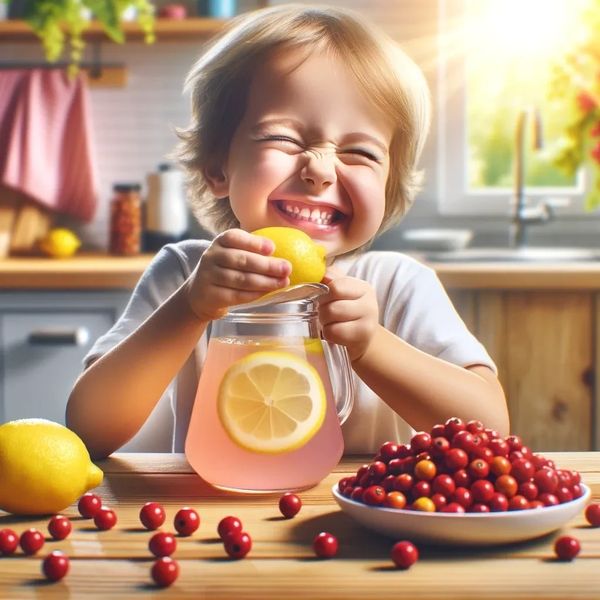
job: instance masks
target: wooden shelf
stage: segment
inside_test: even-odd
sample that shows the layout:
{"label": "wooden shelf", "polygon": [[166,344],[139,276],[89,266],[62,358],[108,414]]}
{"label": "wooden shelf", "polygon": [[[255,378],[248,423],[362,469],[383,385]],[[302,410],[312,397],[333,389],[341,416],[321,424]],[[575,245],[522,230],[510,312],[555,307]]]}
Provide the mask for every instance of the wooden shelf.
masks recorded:
{"label": "wooden shelf", "polygon": [[[211,36],[221,30],[226,20],[207,18],[188,18],[183,20],[167,19],[156,19],[155,24],[156,42],[167,41],[182,41]],[[27,22],[20,20],[5,20],[0,22],[0,42],[28,42],[38,39]],[[127,41],[142,40],[144,35],[137,23],[124,23],[123,27]],[[99,23],[92,21],[84,35],[86,40],[95,39],[108,39]]]}

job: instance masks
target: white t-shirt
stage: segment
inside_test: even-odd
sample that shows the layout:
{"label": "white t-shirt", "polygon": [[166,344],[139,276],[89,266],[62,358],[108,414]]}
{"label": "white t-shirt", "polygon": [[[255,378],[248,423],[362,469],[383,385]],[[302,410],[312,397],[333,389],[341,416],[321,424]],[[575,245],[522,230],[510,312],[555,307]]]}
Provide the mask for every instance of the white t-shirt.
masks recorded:
{"label": "white t-shirt", "polygon": [[[335,267],[349,275],[367,281],[376,292],[380,312],[379,322],[406,342],[422,351],[460,366],[485,365],[496,371],[496,367],[484,348],[468,330],[454,308],[434,271],[411,257],[397,252],[370,251],[355,257],[335,261]],[[140,279],[123,314],[111,329],[98,339],[84,360],[85,365],[102,355],[131,333],[174,292],[179,288],[192,272],[210,242],[203,240],[190,240],[165,246],[156,256]],[[199,341],[194,352],[169,387],[140,431],[123,449],[135,451],[169,451],[182,452],[198,380],[206,354],[207,338],[206,332]],[[355,375],[356,393],[353,409],[343,428],[346,453],[373,453],[387,440],[407,442],[413,432],[409,425],[373,392]]]}

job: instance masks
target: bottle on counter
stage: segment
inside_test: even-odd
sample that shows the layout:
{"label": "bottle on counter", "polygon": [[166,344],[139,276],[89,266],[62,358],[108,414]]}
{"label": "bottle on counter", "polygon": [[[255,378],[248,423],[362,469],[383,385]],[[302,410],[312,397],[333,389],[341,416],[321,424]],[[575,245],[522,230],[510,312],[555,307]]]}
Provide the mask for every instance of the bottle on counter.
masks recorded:
{"label": "bottle on counter", "polygon": [[138,183],[115,183],[113,187],[113,196],[110,208],[110,233],[109,248],[110,254],[128,256],[139,254],[141,249],[142,221],[142,211],[140,191],[142,186]]}

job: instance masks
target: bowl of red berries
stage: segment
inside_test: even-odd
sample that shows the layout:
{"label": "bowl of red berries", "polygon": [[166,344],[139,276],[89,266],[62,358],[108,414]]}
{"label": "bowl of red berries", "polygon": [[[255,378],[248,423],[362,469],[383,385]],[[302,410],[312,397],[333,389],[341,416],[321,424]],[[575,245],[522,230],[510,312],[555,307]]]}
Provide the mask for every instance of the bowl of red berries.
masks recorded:
{"label": "bowl of red berries", "polygon": [[582,483],[579,472],[560,468],[551,460],[530,450],[516,434],[504,438],[478,421],[465,422],[458,418],[451,418],[443,424],[435,425],[430,432],[419,432],[413,435],[410,444],[384,443],[371,462],[360,467],[354,475],[342,478],[332,489],[333,496],[342,510],[365,527],[392,538],[405,538],[424,543],[447,545],[489,545],[520,542],[549,534],[566,524],[583,510],[591,495],[589,487]]}

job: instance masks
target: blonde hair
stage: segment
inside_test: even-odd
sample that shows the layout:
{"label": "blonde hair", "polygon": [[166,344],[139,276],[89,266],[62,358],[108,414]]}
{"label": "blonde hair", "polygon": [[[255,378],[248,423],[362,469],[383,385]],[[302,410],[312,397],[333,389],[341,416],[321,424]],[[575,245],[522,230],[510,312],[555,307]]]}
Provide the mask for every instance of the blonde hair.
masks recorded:
{"label": "blonde hair", "polygon": [[203,227],[214,233],[240,226],[227,200],[214,197],[209,191],[204,174],[220,168],[226,163],[231,141],[245,111],[250,86],[255,70],[276,51],[301,48],[308,54],[316,49],[327,49],[342,59],[373,102],[396,125],[389,148],[390,169],[386,186],[386,207],[378,235],[398,222],[411,205],[422,181],[422,174],[417,167],[429,126],[430,114],[429,92],[422,72],[394,41],[382,32],[361,22],[361,18],[351,11],[328,7],[296,5],[292,4],[267,8],[240,15],[213,41],[192,68],[186,80],[186,88],[192,91],[192,120],[188,128],[177,131],[181,140],[175,154],[188,174],[190,202],[195,215]]}

